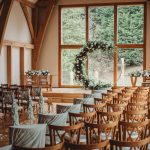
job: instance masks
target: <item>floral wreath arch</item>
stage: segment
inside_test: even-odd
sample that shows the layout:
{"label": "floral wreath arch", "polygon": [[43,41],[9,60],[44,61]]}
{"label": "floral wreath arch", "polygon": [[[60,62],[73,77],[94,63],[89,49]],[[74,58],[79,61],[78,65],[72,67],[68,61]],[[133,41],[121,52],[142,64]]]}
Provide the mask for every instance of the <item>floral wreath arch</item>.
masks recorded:
{"label": "floral wreath arch", "polygon": [[88,59],[88,55],[93,52],[98,50],[105,51],[109,51],[113,49],[111,48],[113,48],[111,44],[109,45],[106,43],[102,42],[98,42],[88,41],[90,42],[86,42],[88,43],[82,47],[81,52],[77,55],[76,56],[74,64],[73,71],[75,75],[75,80],[81,84],[86,88],[93,89],[97,89],[106,88],[111,86],[111,84],[101,82],[97,85],[91,87],[90,84],[95,82],[93,80],[89,79],[88,75],[85,73],[84,69],[86,60]]}

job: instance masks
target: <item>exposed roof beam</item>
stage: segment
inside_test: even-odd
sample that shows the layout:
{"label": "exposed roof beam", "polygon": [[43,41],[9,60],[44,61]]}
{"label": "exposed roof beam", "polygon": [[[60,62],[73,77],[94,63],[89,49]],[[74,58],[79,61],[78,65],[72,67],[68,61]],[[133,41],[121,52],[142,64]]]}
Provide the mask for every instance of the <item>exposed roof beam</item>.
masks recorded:
{"label": "exposed roof beam", "polygon": [[0,52],[1,50],[2,45],[5,32],[8,20],[10,13],[14,0],[4,0],[3,8],[1,13],[0,20]]}
{"label": "exposed roof beam", "polygon": [[32,23],[32,19],[31,16],[30,16],[27,8],[24,4],[20,3],[22,9],[27,22],[30,32],[32,39],[33,41],[34,39],[34,31]]}
{"label": "exposed roof beam", "polygon": [[15,0],[31,8],[35,8],[35,4],[27,0]]}
{"label": "exposed roof beam", "polygon": [[[46,9],[45,7],[45,13],[44,17],[45,16],[44,20],[40,23],[38,32],[35,42],[35,49],[31,52],[33,52],[32,55],[33,56],[32,59],[32,67],[33,69],[37,69],[38,65],[38,64],[40,53],[41,48],[43,41],[46,29],[47,29],[47,26],[51,15],[54,7],[57,1],[58,0],[48,0],[49,4],[48,4]],[[40,16],[40,11],[39,14]]]}

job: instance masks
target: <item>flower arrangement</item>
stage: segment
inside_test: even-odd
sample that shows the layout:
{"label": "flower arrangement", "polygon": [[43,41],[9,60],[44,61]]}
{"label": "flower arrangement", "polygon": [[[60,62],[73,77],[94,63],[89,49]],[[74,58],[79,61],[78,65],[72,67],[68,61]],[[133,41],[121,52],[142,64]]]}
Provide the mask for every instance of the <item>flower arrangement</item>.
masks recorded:
{"label": "flower arrangement", "polygon": [[49,75],[50,72],[47,70],[30,70],[26,72],[26,75],[30,76],[37,75],[45,75],[43,76]]}
{"label": "flower arrangement", "polygon": [[107,83],[99,81],[97,84],[90,85],[88,88],[91,90],[98,90],[105,89],[111,87],[111,84],[109,83]]}
{"label": "flower arrangement", "polygon": [[74,66],[73,70],[75,74],[75,80],[82,84],[85,88],[94,89],[92,90],[97,89],[99,89],[109,87],[111,86],[111,84],[105,83],[99,81],[99,83],[98,84],[94,84],[94,81],[90,79],[89,78],[87,74],[85,72],[83,68],[85,67],[85,63],[88,58],[88,54],[93,53],[95,51],[99,50],[104,51],[108,51],[112,50],[112,45],[109,45],[105,43],[101,42],[97,42],[89,41],[86,45],[85,44],[81,50],[81,52],[77,55],[76,56],[74,64]]}
{"label": "flower arrangement", "polygon": [[141,77],[139,76],[146,77],[150,77],[150,71],[148,70],[137,70],[135,71],[130,73],[129,76],[134,77]]}

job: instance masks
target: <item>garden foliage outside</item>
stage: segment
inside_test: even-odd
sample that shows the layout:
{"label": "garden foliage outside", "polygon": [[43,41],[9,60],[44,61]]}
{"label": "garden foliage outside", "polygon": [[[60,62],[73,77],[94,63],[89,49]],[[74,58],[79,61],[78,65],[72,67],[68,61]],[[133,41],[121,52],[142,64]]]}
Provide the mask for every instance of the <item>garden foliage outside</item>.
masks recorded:
{"label": "garden foliage outside", "polygon": [[[118,12],[117,16],[118,20],[117,43],[120,44],[143,44],[144,12],[144,6],[140,6],[118,6]],[[63,8],[61,12],[62,21],[61,24],[62,31],[61,36],[61,45],[84,45],[86,42],[86,22],[85,7],[81,8],[77,7],[78,8]],[[107,7],[89,7],[89,17],[88,15],[89,21],[89,41],[105,42],[113,46],[114,42],[114,6],[109,6]],[[97,72],[99,78],[105,81],[113,82],[113,50],[108,52],[96,51],[88,56],[88,74],[90,78],[95,78],[95,72]],[[121,58],[124,58],[125,70],[126,70],[125,74],[135,69],[142,69],[143,59],[143,48],[130,48],[126,49],[118,49],[118,69],[121,65]],[[73,64],[76,56],[80,51],[80,49],[62,49],[62,84],[70,84],[68,79],[70,78],[70,73],[73,68]],[[109,76],[109,78],[106,77]]]}

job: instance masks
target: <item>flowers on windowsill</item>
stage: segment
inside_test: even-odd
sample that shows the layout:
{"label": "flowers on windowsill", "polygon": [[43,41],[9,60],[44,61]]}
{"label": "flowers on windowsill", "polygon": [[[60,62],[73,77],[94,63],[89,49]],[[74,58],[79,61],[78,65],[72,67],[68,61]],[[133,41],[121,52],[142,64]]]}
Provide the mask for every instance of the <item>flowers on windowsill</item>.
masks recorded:
{"label": "flowers on windowsill", "polygon": [[26,75],[31,76],[37,75],[41,75],[46,76],[50,74],[51,73],[47,70],[30,70],[26,72]]}
{"label": "flowers on windowsill", "polygon": [[150,71],[148,70],[140,70],[142,71],[136,70],[138,71],[135,71],[129,74],[129,76],[134,77],[150,77]]}

